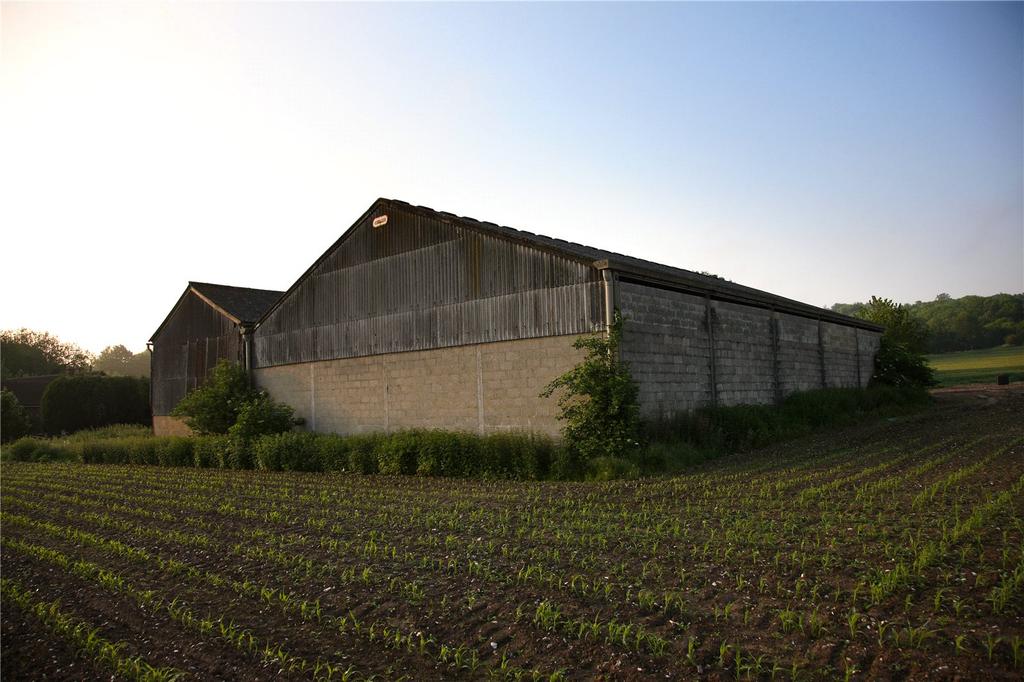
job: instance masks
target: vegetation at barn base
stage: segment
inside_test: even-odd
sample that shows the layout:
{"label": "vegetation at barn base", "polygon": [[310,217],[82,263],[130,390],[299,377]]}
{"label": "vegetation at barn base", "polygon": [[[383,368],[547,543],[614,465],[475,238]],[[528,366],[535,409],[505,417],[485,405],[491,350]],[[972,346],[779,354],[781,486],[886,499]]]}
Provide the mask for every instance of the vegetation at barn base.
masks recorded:
{"label": "vegetation at barn base", "polygon": [[13,393],[3,388],[0,392],[0,438],[5,443],[22,437],[31,432],[32,424],[29,415]]}
{"label": "vegetation at barn base", "polygon": [[3,448],[4,459],[20,461],[72,461],[90,463],[127,463],[212,468],[300,471],[335,471],[370,474],[533,480],[608,480],[675,471],[725,455],[800,437],[816,431],[912,412],[927,404],[929,395],[920,389],[878,386],[867,389],[830,389],[791,395],[781,406],[741,406],[705,408],[671,419],[645,425],[645,447],[635,449],[630,458],[603,456],[584,461],[575,450],[544,436],[519,432],[480,434],[435,430],[409,430],[386,434],[336,435],[289,431],[259,435],[250,430],[244,440],[239,434],[213,434],[188,437],[154,437],[148,429],[126,427],[87,431],[61,438],[23,438]]}
{"label": "vegetation at barn base", "polygon": [[[549,397],[558,392],[559,420],[563,421],[562,435],[564,443],[578,463],[576,467],[600,459],[614,468],[628,467],[629,460],[635,460],[641,448],[641,423],[639,415],[638,388],[631,376],[628,365],[621,360],[620,349],[623,321],[617,309],[607,335],[587,335],[576,338],[574,348],[587,351],[584,357],[576,366],[550,382],[540,396]],[[620,463],[611,463],[608,459],[625,460]]]}
{"label": "vegetation at barn base", "polygon": [[124,377],[110,377],[98,374],[62,375],[48,384],[42,398],[41,410],[44,430],[49,434],[67,433],[115,424],[148,424],[150,420],[149,395],[149,380],[144,378]]}
{"label": "vegetation at barn base", "polygon": [[953,386],[977,383],[995,383],[997,375],[1006,374],[1010,382],[1024,382],[1024,346],[1006,346],[977,351],[964,351],[927,356],[927,361],[934,371],[936,380],[939,386]]}
{"label": "vegetation at barn base", "polygon": [[899,416],[918,411],[930,403],[930,396],[921,387],[877,385],[867,389],[837,388],[809,391],[792,394],[779,405],[743,405],[701,408],[669,419],[656,421],[646,425],[646,437],[650,444],[638,465],[638,473],[652,473],[677,470],[730,453],[744,452],[801,437],[818,431],[838,428],[870,420]]}

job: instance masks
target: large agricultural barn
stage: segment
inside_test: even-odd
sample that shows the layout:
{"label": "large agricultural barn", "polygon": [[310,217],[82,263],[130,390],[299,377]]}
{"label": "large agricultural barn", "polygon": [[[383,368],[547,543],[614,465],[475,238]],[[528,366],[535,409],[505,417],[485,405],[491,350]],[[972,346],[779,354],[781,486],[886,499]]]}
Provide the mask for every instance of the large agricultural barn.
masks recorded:
{"label": "large agricultural barn", "polygon": [[577,363],[581,354],[571,346],[578,335],[605,332],[617,308],[625,321],[621,351],[639,385],[642,411],[646,417],[666,416],[702,405],[775,402],[796,390],[867,385],[882,328],[870,323],[713,277],[387,199],[379,199],[284,293],[232,288],[247,304],[246,315],[228,305],[209,285],[191,285],[153,338],[154,429],[161,434],[184,428],[166,415],[220,357],[236,358],[250,369],[254,384],[292,406],[311,430],[348,433],[431,427],[485,432],[518,429],[555,434],[558,430],[556,400],[538,396],[547,383]]}

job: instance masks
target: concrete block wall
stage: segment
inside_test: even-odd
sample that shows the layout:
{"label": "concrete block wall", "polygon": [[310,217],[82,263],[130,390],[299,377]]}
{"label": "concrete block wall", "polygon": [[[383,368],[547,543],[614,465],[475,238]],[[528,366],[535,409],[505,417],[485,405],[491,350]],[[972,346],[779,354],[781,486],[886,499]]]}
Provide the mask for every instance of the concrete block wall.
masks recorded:
{"label": "concrete block wall", "polygon": [[541,398],[539,394],[551,380],[576,365],[584,354],[572,347],[575,336],[557,336],[295,364],[254,369],[256,385],[294,408],[297,416],[303,417],[309,430],[347,434],[398,430],[409,428],[439,428],[486,433],[519,429],[557,436],[560,429],[556,397]]}
{"label": "concrete block wall", "polygon": [[880,341],[880,334],[858,330],[857,333],[857,340],[860,351],[859,354],[859,360],[861,369],[859,376],[862,388],[867,386],[874,371],[874,359],[879,349]]}
{"label": "concrete block wall", "polygon": [[[880,334],[828,322],[798,316],[627,282],[616,283],[616,303],[624,319],[622,354],[639,386],[642,415],[646,418],[666,417],[704,405],[767,404],[797,391],[836,387],[867,386]],[[707,324],[709,303],[711,326],[710,335]]]}
{"label": "concrete block wall", "polygon": [[182,419],[176,417],[155,415],[153,417],[153,427],[154,435],[159,436],[190,436],[194,432],[186,425]]}
{"label": "concrete block wall", "polygon": [[631,372],[639,387],[641,414],[646,418],[668,417],[678,411],[711,402],[711,394],[709,341],[705,319],[705,300],[701,297],[624,282],[618,284],[616,292],[618,305],[624,320],[621,358],[630,365]]}
{"label": "concrete block wall", "polygon": [[831,387],[855,387],[859,386],[858,365],[857,329],[828,322],[823,322],[822,327],[826,386]]}
{"label": "concrete block wall", "polygon": [[714,327],[715,372],[717,388],[717,398],[720,405],[752,404],[771,403],[775,398],[775,365],[772,334],[772,315],[770,311],[724,302],[712,301],[712,320]]}
{"label": "concrete block wall", "polygon": [[779,339],[778,344],[781,393],[785,395],[795,392],[822,388],[822,367],[820,354],[818,321],[787,314],[778,314]]}

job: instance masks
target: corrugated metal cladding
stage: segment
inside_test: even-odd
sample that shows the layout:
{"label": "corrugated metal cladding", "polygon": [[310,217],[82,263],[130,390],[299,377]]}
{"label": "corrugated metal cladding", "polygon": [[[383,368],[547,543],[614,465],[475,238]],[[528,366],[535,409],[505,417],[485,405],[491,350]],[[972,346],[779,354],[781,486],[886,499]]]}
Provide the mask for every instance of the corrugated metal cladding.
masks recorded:
{"label": "corrugated metal cladding", "polygon": [[239,362],[243,360],[240,334],[233,322],[193,293],[189,291],[153,340],[152,393],[152,407],[154,415],[162,416],[169,415],[171,410],[188,392],[202,384],[208,372],[222,357]]}
{"label": "corrugated metal cladding", "polygon": [[[552,335],[579,334],[603,328],[603,297],[600,273],[590,265],[523,244],[402,210],[392,205],[366,215],[261,322],[254,335],[254,367],[259,367]],[[372,220],[385,212],[389,216],[386,225],[372,228]]]}

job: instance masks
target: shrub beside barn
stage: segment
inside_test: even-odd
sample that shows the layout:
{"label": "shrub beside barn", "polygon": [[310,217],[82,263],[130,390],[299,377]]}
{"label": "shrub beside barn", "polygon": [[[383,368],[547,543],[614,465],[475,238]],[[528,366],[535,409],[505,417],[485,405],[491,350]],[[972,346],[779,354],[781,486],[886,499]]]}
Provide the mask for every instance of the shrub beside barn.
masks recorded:
{"label": "shrub beside barn", "polygon": [[818,388],[867,386],[882,329],[876,325],[710,276],[381,198],[284,293],[266,292],[266,309],[249,322],[214,307],[191,286],[175,306],[178,315],[209,316],[206,325],[179,325],[169,334],[167,321],[154,336],[154,427],[160,434],[170,423],[162,419],[187,389],[197,386],[218,357],[236,357],[249,367],[254,384],[292,406],[311,430],[344,433],[387,431],[417,427],[455,429],[486,433],[516,429],[557,434],[556,400],[538,397],[545,385],[581,359],[571,344],[579,334],[605,334],[616,308],[625,319],[621,351],[639,385],[642,414],[648,418],[667,417],[699,406],[778,402],[794,391]]}

